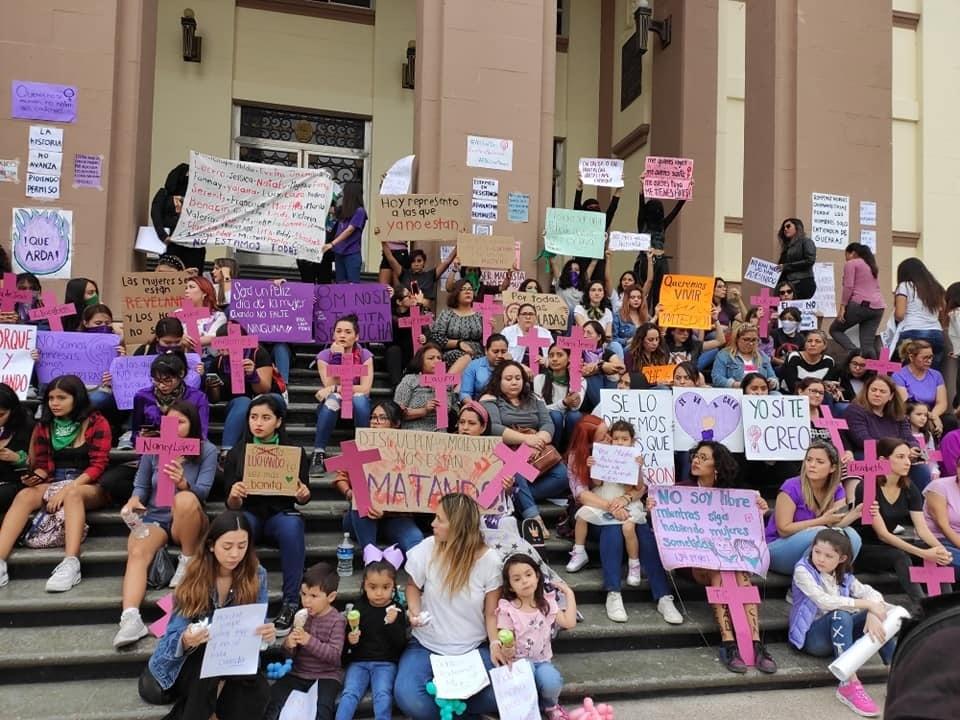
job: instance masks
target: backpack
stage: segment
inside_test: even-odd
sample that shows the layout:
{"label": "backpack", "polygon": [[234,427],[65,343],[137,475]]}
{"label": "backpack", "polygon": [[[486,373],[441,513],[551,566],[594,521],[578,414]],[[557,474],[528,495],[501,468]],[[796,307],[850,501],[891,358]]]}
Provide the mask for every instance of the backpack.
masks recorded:
{"label": "backpack", "polygon": [[[43,509],[38,512],[22,537],[22,544],[28,548],[41,549],[61,547],[65,546],[65,514],[62,506],[56,512],[50,513]],[[64,480],[50,484],[44,493],[43,498],[44,508],[49,500],[58,492],[74,481]],[[81,542],[85,540],[90,526],[85,523]]]}

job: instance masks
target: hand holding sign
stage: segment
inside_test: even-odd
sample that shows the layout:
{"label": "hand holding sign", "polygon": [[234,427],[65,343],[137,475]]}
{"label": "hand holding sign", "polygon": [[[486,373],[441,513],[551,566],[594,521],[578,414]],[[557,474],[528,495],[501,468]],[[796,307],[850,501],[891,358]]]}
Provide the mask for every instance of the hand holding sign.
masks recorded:
{"label": "hand holding sign", "polygon": [[137,436],[136,451],[141,454],[157,454],[157,486],[155,490],[155,502],[158,507],[171,507],[177,489],[173,478],[169,475],[168,466],[184,456],[189,455],[200,455],[201,441],[197,438],[181,438],[178,431],[179,423],[177,418],[168,414],[161,418],[160,437]]}
{"label": "hand holding sign", "polygon": [[453,373],[448,373],[442,360],[438,360],[432,373],[422,373],[421,378],[422,386],[433,388],[437,402],[436,413],[436,422],[438,430],[448,428],[449,418],[448,388],[457,384],[459,380],[459,376]]}
{"label": "hand holding sign", "polygon": [[574,326],[569,337],[558,337],[557,344],[562,348],[567,349],[570,353],[569,374],[570,384],[569,388],[570,392],[580,392],[583,387],[582,365],[583,361],[583,351],[595,350],[594,343],[584,337],[583,330],[581,326]]}
{"label": "hand holding sign", "polygon": [[235,394],[243,394],[245,390],[245,372],[243,367],[244,353],[247,349],[257,350],[258,345],[258,337],[251,335],[244,335],[240,325],[231,322],[228,327],[228,336],[215,337],[211,344],[214,349],[223,351],[228,355],[231,380],[231,391]]}
{"label": "hand holding sign", "polygon": [[56,296],[53,292],[41,292],[41,298],[43,303],[41,307],[30,309],[28,312],[29,319],[38,321],[46,319],[52,331],[63,331],[63,327],[62,318],[64,317],[76,315],[76,307],[73,303],[58,304]]}
{"label": "hand holding sign", "polygon": [[344,352],[340,354],[341,360],[340,364],[328,363],[326,368],[327,374],[339,380],[342,401],[341,410],[341,416],[345,419],[353,419],[354,381],[369,374],[369,368],[364,364],[355,364],[353,352]]}
{"label": "hand holding sign", "polygon": [[3,278],[3,284],[0,290],[0,311],[7,312],[11,312],[15,310],[16,303],[29,303],[34,299],[31,290],[17,290],[17,284],[16,275],[12,273],[4,273]]}
{"label": "hand holding sign", "polygon": [[410,328],[414,352],[418,351],[422,345],[420,338],[424,333],[424,328],[432,324],[434,318],[431,313],[421,313],[420,305],[415,305],[410,309],[409,316],[398,318],[398,325],[402,328]]}

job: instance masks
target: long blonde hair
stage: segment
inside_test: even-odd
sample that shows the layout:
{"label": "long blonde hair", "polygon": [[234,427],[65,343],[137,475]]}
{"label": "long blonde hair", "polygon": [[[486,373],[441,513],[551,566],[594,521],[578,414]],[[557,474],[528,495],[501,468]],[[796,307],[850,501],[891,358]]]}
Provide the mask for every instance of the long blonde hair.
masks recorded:
{"label": "long blonde hair", "polygon": [[832,444],[821,441],[812,441],[805,454],[805,458],[811,451],[820,450],[826,453],[830,463],[834,468],[828,480],[825,504],[822,505],[816,496],[810,482],[807,477],[805,462],[802,464],[800,476],[802,496],[807,507],[819,517],[835,504],[836,488],[841,484],[842,476],[842,469],[837,450]]}
{"label": "long blonde hair", "polygon": [[452,493],[441,497],[440,506],[447,518],[449,525],[446,541],[436,541],[434,557],[440,565],[444,591],[450,596],[457,594],[468,584],[473,567],[486,548],[480,529],[480,514],[479,507],[474,499],[462,493]]}

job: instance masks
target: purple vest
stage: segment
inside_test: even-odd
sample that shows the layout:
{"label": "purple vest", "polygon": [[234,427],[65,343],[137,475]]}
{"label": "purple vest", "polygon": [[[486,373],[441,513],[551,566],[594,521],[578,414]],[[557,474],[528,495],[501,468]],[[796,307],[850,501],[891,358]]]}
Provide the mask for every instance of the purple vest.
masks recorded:
{"label": "purple vest", "polygon": [[[803,649],[807,632],[817,617],[819,609],[815,602],[802,592],[794,581],[791,590],[793,603],[790,610],[788,639],[797,649]],[[822,587],[822,582],[819,571],[812,564],[809,559],[809,555],[805,555],[797,564],[797,568],[803,566]],[[844,578],[840,586],[840,595],[848,598],[850,594],[850,588],[854,578],[853,573],[848,573]]]}

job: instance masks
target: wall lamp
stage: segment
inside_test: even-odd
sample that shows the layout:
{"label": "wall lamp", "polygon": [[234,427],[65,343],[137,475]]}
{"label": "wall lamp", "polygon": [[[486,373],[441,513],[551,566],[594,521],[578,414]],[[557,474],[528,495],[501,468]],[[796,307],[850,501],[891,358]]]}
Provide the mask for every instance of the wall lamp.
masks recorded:
{"label": "wall lamp", "polygon": [[182,32],[182,57],[185,62],[201,62],[201,54],[202,38],[197,35],[197,24],[193,10],[186,7],[180,20]]}
{"label": "wall lamp", "polygon": [[414,89],[415,85],[416,46],[415,41],[409,41],[406,53],[406,61],[402,66],[402,88],[407,89]]}
{"label": "wall lamp", "polygon": [[652,19],[653,9],[650,5],[648,0],[637,0],[637,5],[634,11],[634,17],[636,29],[636,35],[638,46],[638,52],[642,55],[648,51],[648,33],[653,32],[659,37],[661,50],[668,47],[672,39],[672,15],[662,20],[656,21]]}

